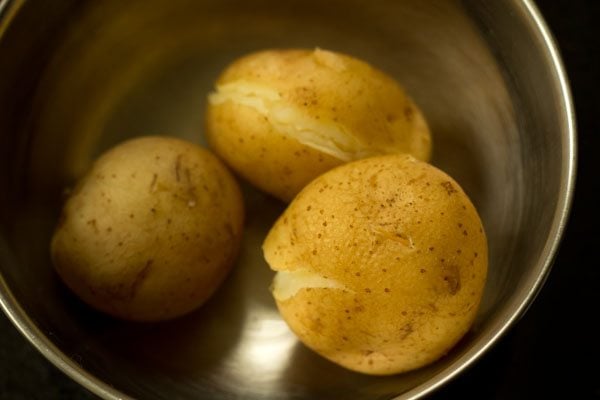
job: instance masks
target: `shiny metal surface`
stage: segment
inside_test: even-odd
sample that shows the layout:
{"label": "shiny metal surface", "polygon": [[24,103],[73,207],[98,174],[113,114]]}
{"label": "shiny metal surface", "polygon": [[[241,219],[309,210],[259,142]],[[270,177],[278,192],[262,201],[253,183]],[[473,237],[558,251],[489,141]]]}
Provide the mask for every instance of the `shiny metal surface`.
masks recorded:
{"label": "shiny metal surface", "polygon": [[[417,398],[435,389],[473,363],[526,309],[545,279],[565,224],[573,190],[576,154],[574,120],[567,82],[549,33],[531,1],[453,0],[318,1],[150,0],[142,2],[57,0],[52,3],[0,0],[0,303],[15,325],[44,355],[81,384],[106,399],[218,399]],[[248,218],[243,251],[232,275],[213,299],[199,311],[181,319],[163,324],[133,324],[112,320],[83,306],[60,284],[49,263],[48,242],[60,208],[62,193],[102,150],[128,137],[145,134],[170,134],[201,143],[204,99],[220,69],[240,54],[267,47],[317,47],[346,52],[362,58],[396,76],[422,108],[431,125],[434,138],[434,163],[454,176],[469,193],[482,216],[490,242],[490,271],[484,301],[473,329],[457,347],[435,365],[410,373],[386,378],[357,375],[330,364],[299,344],[279,317],[267,288],[272,275],[261,256],[259,244],[284,206],[246,186]]]}

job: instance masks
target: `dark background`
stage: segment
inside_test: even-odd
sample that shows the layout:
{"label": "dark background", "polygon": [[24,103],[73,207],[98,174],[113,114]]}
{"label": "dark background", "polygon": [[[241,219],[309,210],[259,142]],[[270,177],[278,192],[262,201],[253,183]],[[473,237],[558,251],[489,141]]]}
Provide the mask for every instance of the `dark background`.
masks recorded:
{"label": "dark background", "polygon": [[[471,368],[449,384],[435,393],[430,399],[464,398],[489,399],[540,399],[551,398],[600,399],[600,331],[597,327],[600,314],[600,262],[593,252],[600,250],[599,179],[594,173],[599,168],[593,166],[594,153],[599,145],[600,125],[600,106],[597,94],[600,90],[599,64],[600,46],[600,0],[538,0],[537,3],[556,38],[570,79],[577,117],[579,154],[577,183],[574,202],[566,233],[547,283],[528,312],[500,342]],[[19,333],[0,311],[0,399],[94,399],[95,397],[72,381],[40,355]]]}

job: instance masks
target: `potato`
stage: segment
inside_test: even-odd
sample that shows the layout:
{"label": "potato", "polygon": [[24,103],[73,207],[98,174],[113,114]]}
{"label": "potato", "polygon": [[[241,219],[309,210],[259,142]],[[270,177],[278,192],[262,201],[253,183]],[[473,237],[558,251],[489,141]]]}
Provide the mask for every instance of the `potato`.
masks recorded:
{"label": "potato", "polygon": [[365,159],[340,166],[315,179],[295,198],[270,231],[263,245],[264,255],[271,268],[276,271],[272,291],[281,315],[303,343],[326,358],[346,368],[363,373],[381,375],[399,373],[421,367],[443,356],[468,330],[476,314],[484,288],[487,270],[487,241],[479,216],[469,199],[457,183],[443,172],[408,155],[387,155]]}
{"label": "potato", "polygon": [[207,139],[212,148],[238,173],[259,188],[285,201],[289,201],[311,180],[328,170],[343,163],[369,156],[392,153],[409,153],[424,161],[429,159],[431,148],[430,134],[426,123],[418,108],[393,79],[364,62],[345,55],[317,49],[313,51],[303,50],[261,51],[237,60],[224,71],[216,83],[216,91],[210,94],[206,122]]}
{"label": "potato", "polygon": [[56,270],[67,286],[84,301],[97,309],[122,319],[141,321],[154,321],[172,318],[188,313],[206,301],[222,282],[233,263],[240,244],[243,220],[243,204],[239,187],[229,172],[216,157],[200,147],[178,139],[162,137],[145,137],[131,140],[117,146],[101,156],[77,186],[64,206],[62,217],[54,233],[51,244],[51,254]]}

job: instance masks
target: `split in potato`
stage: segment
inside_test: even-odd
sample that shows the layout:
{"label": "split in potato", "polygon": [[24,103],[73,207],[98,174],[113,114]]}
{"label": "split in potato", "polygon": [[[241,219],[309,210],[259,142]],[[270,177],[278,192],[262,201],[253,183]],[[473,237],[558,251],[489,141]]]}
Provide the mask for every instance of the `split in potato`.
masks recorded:
{"label": "split in potato", "polygon": [[429,158],[431,149],[430,133],[421,112],[395,80],[364,62],[345,55],[317,49],[313,51],[303,50],[261,51],[237,60],[226,69],[216,83],[216,91],[209,96],[206,124],[206,134],[211,147],[237,172],[257,187],[285,201],[289,201],[310,181],[326,171],[343,163],[375,155],[394,153],[408,153],[426,162]]}
{"label": "split in potato", "polygon": [[206,301],[221,283],[232,265],[240,244],[243,220],[243,203],[237,183],[220,161],[206,150],[185,141],[163,137],[146,137],[128,141],[103,154],[76,187],[64,207],[61,220],[52,237],[51,254],[56,270],[65,283],[83,300],[97,309],[123,319],[143,321],[155,321],[176,317],[191,311]]}
{"label": "split in potato", "polygon": [[365,159],[340,166],[315,179],[295,198],[272,228],[263,245],[264,255],[271,268],[277,271],[273,284],[273,294],[282,316],[301,341],[321,355],[346,368],[365,373],[382,375],[399,373],[421,367],[441,357],[467,332],[473,321],[483,292],[487,270],[487,242],[479,216],[467,196],[455,181],[439,169],[406,155],[389,155]]}

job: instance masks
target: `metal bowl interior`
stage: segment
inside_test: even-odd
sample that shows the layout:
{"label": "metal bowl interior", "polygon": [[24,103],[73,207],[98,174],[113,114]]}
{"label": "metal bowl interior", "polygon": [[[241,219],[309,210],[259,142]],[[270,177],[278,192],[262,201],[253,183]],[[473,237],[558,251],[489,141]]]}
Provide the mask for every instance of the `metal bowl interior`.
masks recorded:
{"label": "metal bowl interior", "polygon": [[[524,312],[546,277],[566,219],[572,193],[575,159],[573,116],[567,84],[554,45],[534,6],[529,1],[419,0],[365,2],[357,0],[318,1],[150,0],[143,2],[58,0],[51,3],[0,0],[0,303],[13,322],[45,356],[87,388],[104,398],[285,399],[346,398],[363,399],[416,398],[435,389],[471,364]],[[396,77],[425,112],[434,136],[434,164],[451,174],[468,192],[482,216],[490,244],[490,269],[484,300],[472,330],[448,355],[427,368],[391,377],[369,377],[346,371],[320,358],[299,343],[280,318],[268,290],[272,274],[262,258],[259,244],[284,205],[245,186],[248,217],[243,250],[232,274],[210,302],[187,317],[161,324],[134,324],[114,320],[88,309],[63,287],[52,270],[47,246],[61,206],[62,192],[80,176],[100,152],[126,138],[139,135],[167,134],[202,143],[203,115],[207,94],[220,70],[233,59],[253,50],[276,47],[319,47],[348,53],[366,60]]]}

